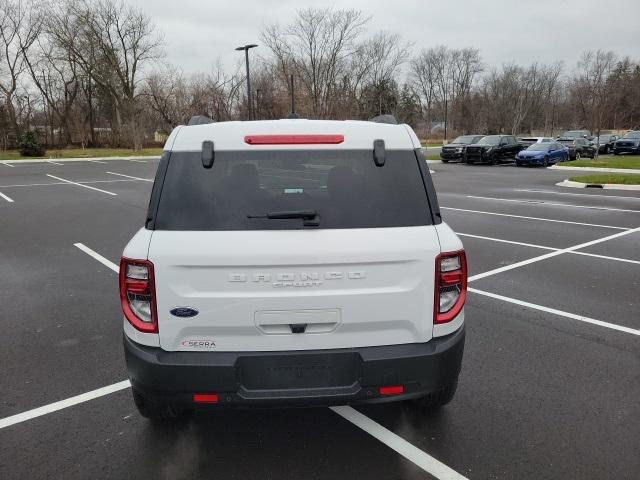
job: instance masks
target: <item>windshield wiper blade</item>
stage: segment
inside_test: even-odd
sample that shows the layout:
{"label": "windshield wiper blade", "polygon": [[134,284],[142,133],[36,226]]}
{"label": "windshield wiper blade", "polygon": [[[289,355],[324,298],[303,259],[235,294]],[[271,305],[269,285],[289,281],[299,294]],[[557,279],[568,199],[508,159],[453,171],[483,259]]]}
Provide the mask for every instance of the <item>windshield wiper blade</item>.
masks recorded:
{"label": "windshield wiper blade", "polygon": [[319,226],[319,216],[317,210],[297,210],[295,211],[286,211],[268,212],[262,215],[254,215],[248,214],[246,218],[281,219],[294,219],[298,218],[303,220],[303,226]]}

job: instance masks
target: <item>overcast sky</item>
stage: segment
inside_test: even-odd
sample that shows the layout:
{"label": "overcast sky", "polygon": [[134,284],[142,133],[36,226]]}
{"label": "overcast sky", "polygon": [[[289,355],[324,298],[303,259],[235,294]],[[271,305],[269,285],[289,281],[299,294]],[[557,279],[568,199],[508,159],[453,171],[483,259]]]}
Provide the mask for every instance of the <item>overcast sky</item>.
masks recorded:
{"label": "overcast sky", "polygon": [[[605,49],[640,59],[640,0],[393,0],[294,1],[289,0],[127,0],[148,14],[164,34],[168,60],[186,72],[208,71],[218,58],[226,68],[232,69],[241,58],[241,53],[233,51],[236,46],[248,43],[259,43],[259,33],[263,26],[276,22],[286,23],[294,17],[297,9],[311,7],[355,8],[372,18],[367,28],[371,33],[381,30],[397,33],[414,44],[413,52],[442,44],[452,47],[472,46],[480,49],[484,63],[495,66],[514,61],[520,63],[564,61],[567,70],[573,69],[583,50]],[[266,46],[252,51],[267,56]]]}

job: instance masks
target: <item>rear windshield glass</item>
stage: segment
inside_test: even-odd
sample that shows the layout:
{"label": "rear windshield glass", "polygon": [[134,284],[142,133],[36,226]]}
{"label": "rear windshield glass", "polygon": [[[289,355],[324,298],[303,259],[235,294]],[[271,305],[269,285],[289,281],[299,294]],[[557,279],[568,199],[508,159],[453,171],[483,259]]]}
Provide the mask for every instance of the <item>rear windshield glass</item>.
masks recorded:
{"label": "rear windshield glass", "polygon": [[481,139],[478,143],[478,144],[485,145],[498,145],[502,137],[497,135],[495,136],[486,136]]}
{"label": "rear windshield glass", "polygon": [[155,220],[155,228],[161,230],[270,230],[303,228],[303,218],[249,218],[254,217],[277,216],[283,212],[317,212],[318,228],[362,228],[416,226],[432,224],[427,195],[416,155],[413,151],[386,151],[386,164],[380,168],[375,165],[371,150],[364,151],[344,150],[336,151],[291,150],[287,151],[228,151],[216,152],[212,169],[203,168],[200,152],[173,152],[170,157]]}
{"label": "rear windshield glass", "polygon": [[627,139],[639,139],[640,137],[640,131],[636,131],[632,132],[629,132],[625,134],[622,138]]}
{"label": "rear windshield glass", "polygon": [[471,144],[475,142],[478,137],[474,136],[461,136],[456,138],[453,142],[450,143],[454,144]]}
{"label": "rear windshield glass", "polygon": [[545,151],[549,149],[549,144],[537,143],[538,144],[534,144],[528,147],[527,150],[532,151]]}

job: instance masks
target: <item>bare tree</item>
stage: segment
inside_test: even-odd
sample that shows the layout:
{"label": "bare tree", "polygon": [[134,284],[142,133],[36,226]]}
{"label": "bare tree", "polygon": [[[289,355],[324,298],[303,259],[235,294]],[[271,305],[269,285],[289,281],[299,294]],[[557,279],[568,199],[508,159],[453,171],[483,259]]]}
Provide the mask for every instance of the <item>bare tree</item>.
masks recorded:
{"label": "bare tree", "polygon": [[355,52],[357,39],[368,19],[364,17],[361,12],[354,10],[310,9],[299,10],[293,22],[284,28],[274,25],[266,28],[261,35],[262,40],[271,50],[286,77],[291,69],[299,77],[310,100],[311,116],[318,118],[327,118],[331,115],[334,105],[333,92],[348,64],[347,60]]}
{"label": "bare tree", "polygon": [[598,50],[597,52],[585,52],[578,64],[578,74],[575,81],[580,93],[579,97],[591,128],[599,137],[604,115],[609,106],[611,92],[609,88],[608,81],[614,70],[616,59],[615,52]]}
{"label": "bare tree", "polygon": [[432,114],[436,97],[436,79],[437,77],[434,48],[427,50],[422,50],[419,55],[411,60],[410,72],[410,76],[413,87],[420,94],[421,102],[424,106],[424,117],[427,124],[427,128],[429,131],[433,119]]}
{"label": "bare tree", "polygon": [[143,78],[142,71],[146,65],[162,58],[162,36],[156,33],[155,28],[148,17],[139,10],[129,6],[122,1],[108,0],[70,0],[56,14],[55,19],[58,27],[56,37],[62,46],[72,52],[74,59],[96,84],[111,95],[114,103],[117,130],[121,132],[125,124],[130,134],[132,146],[136,149],[142,148],[141,132],[138,127],[140,108],[137,101],[139,93],[138,87]]}
{"label": "bare tree", "polygon": [[25,54],[37,38],[40,32],[41,24],[36,10],[31,3],[24,2],[20,0],[0,0],[0,61],[0,91],[3,95],[4,109],[7,115],[13,137],[10,141],[16,144],[22,133],[16,115],[16,111],[14,107],[14,97],[19,87],[21,77],[25,69]]}

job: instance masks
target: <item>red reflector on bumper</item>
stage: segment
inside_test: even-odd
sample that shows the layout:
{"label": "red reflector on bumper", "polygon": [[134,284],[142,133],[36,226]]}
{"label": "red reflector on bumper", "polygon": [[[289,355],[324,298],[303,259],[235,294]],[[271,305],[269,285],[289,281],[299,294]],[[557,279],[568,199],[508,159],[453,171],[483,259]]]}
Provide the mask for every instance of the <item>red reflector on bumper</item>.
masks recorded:
{"label": "red reflector on bumper", "polygon": [[401,384],[397,386],[388,386],[380,387],[379,390],[379,394],[382,395],[398,395],[403,393],[404,392],[404,388]]}
{"label": "red reflector on bumper", "polygon": [[268,145],[291,144],[341,144],[344,140],[344,135],[308,134],[290,134],[288,135],[249,135],[244,137],[245,143],[252,145]]}
{"label": "red reflector on bumper", "polygon": [[193,402],[196,403],[218,403],[219,399],[219,398],[218,394],[194,394],[193,397]]}

